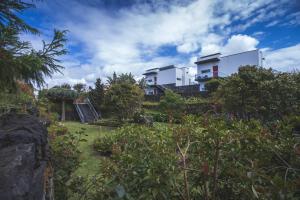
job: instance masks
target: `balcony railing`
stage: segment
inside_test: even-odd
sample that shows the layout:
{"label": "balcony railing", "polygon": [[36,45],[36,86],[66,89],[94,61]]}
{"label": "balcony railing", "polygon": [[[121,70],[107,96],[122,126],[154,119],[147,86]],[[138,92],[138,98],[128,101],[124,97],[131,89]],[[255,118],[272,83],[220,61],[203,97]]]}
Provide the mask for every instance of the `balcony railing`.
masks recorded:
{"label": "balcony railing", "polygon": [[203,74],[196,74],[195,77],[195,81],[205,81],[211,79],[213,77],[213,73],[207,73]]}

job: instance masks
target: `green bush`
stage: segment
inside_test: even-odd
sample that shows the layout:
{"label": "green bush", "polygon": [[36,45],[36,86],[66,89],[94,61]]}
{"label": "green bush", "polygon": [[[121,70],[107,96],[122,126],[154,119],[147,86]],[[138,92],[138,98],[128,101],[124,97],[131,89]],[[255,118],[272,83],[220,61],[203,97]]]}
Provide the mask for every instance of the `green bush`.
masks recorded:
{"label": "green bush", "polygon": [[[51,157],[52,165],[54,169],[54,176],[55,198],[58,199],[67,199],[67,195],[68,187],[67,183],[71,177],[72,173],[76,170],[80,163],[79,156],[80,156],[80,152],[78,148],[79,142],[86,141],[81,137],[85,134],[83,129],[74,133],[69,132],[65,133],[66,128],[59,126],[55,127],[51,126],[53,127],[49,127],[50,134],[52,134],[50,138],[51,153]],[[57,136],[63,132],[65,134]]]}
{"label": "green bush", "polygon": [[198,118],[190,116],[185,118],[182,124],[176,125],[156,125],[150,128],[145,126],[127,125],[115,131],[113,137],[107,135],[100,143],[109,143],[100,148],[112,150],[111,162],[101,168],[104,175],[103,179],[109,180],[111,187],[110,192],[117,196],[117,187],[122,190],[122,197],[130,199],[256,199],[299,199],[297,192],[299,185],[297,181],[300,177],[299,171],[300,161],[293,149],[296,140],[291,136],[292,127],[286,128],[285,122],[278,122],[272,130],[263,126],[257,121],[252,120],[247,122],[225,120],[221,118]]}
{"label": "green bush", "polygon": [[183,117],[184,107],[184,99],[179,95],[168,89],[166,91],[165,89],[165,94],[161,99],[159,103],[159,106],[162,112],[168,116],[168,121],[171,122],[175,119],[178,120],[179,120]]}
{"label": "green bush", "polygon": [[98,138],[94,140],[93,145],[94,150],[104,156],[110,156],[112,154],[113,146],[115,139],[111,134],[110,136]]}

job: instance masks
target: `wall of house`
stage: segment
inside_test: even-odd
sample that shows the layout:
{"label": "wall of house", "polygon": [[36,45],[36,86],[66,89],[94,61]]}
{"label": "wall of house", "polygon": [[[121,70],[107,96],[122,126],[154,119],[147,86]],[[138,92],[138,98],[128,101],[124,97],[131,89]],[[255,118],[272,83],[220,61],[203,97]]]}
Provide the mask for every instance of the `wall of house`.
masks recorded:
{"label": "wall of house", "polygon": [[180,69],[182,70],[182,86],[189,85],[191,85],[191,80],[190,80],[191,78],[189,74],[189,68],[185,67]]}
{"label": "wall of house", "polygon": [[[227,56],[224,56],[220,57],[220,61],[214,62],[204,63],[197,66],[197,75],[207,75],[208,77],[212,77],[213,75],[212,71],[213,73],[212,67],[217,65],[218,67],[218,76],[223,77],[225,77],[237,72],[238,72],[239,67],[246,65],[252,65],[261,66],[262,54],[258,51],[260,50],[254,50],[252,51],[244,52]],[[202,73],[203,70],[210,70],[210,72]]]}
{"label": "wall of house", "polygon": [[157,77],[157,84],[160,85],[176,83],[176,68],[170,68],[172,69],[163,70],[158,72]]}
{"label": "wall of house", "polygon": [[232,55],[226,56],[221,57],[221,61],[219,63],[219,76],[221,77],[225,77],[237,72],[238,72],[239,67],[246,65],[254,65],[259,66],[261,65],[260,60],[260,54],[258,50],[253,50],[255,51],[250,51]]}
{"label": "wall of house", "polygon": [[[204,75],[202,76],[207,75],[208,77],[212,77],[213,75],[212,71],[213,73],[212,67],[218,65],[219,67],[219,61],[215,61],[215,62],[204,63],[197,66],[197,75]],[[210,72],[202,73],[203,70],[210,70]]]}

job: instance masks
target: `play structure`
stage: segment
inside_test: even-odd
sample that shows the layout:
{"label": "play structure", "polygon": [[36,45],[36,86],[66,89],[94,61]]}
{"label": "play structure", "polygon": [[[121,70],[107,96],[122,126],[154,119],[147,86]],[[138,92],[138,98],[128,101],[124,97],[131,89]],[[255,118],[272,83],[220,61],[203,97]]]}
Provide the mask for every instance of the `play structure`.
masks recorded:
{"label": "play structure", "polygon": [[83,98],[85,99],[78,99],[74,100],[74,105],[75,107],[81,122],[84,123],[94,122],[100,118],[100,116],[93,106],[88,98]]}

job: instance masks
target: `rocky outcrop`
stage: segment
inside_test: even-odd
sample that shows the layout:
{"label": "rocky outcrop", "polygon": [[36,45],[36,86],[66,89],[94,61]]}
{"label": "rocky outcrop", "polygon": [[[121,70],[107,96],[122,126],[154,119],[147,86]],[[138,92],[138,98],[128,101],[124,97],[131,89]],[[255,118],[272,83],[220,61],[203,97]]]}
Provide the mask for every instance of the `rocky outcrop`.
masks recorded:
{"label": "rocky outcrop", "polygon": [[0,117],[0,199],[7,200],[53,200],[52,173],[52,169],[49,160],[49,153],[47,137],[47,129],[36,117],[24,114],[8,114]]}

